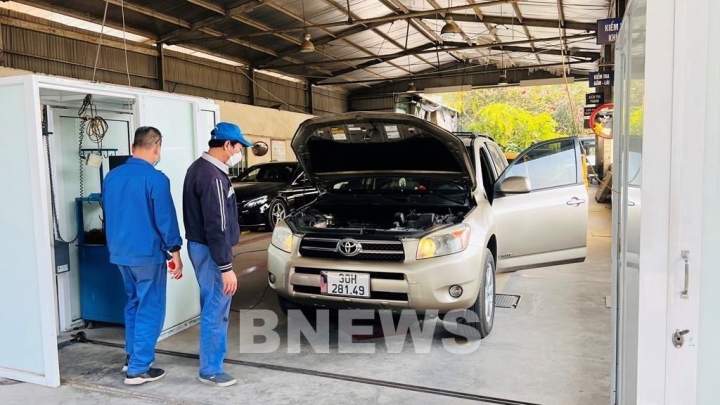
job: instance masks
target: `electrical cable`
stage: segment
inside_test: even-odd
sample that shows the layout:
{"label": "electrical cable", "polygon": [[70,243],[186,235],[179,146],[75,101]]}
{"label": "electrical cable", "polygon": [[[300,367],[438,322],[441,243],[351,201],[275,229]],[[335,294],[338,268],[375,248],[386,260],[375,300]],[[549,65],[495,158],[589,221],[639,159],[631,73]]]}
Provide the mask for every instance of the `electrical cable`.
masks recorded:
{"label": "electrical cable", "polygon": [[128,82],[128,85],[130,88],[131,84],[130,73],[129,71],[128,56],[126,40],[126,28],[125,24],[124,5],[124,0],[121,0],[121,12],[122,16],[123,34],[123,42],[125,58],[125,62]]}
{"label": "electrical cable", "polygon": [[53,172],[53,166],[51,157],[49,133],[45,132],[43,136],[46,149],[47,159],[49,174],[51,209],[53,224],[54,238],[64,243],[71,244],[75,242],[79,239],[79,229],[73,239],[69,241],[65,240],[61,235],[58,218],[56,200],[54,179]]}
{"label": "electrical cable", "polygon": [[101,27],[101,30],[99,38],[97,51],[96,53],[96,57],[93,69],[92,82],[95,82],[95,76],[97,68],[102,41],[105,26],[106,22],[107,13],[109,2],[109,0],[106,0],[103,19]]}
{"label": "electrical cable", "polygon": [[[244,367],[296,374],[367,385],[395,389],[402,391],[423,393],[448,398],[455,398],[487,404],[512,405],[541,405],[536,403],[462,392],[431,387],[426,384],[416,385],[348,375],[339,373],[333,373],[297,367],[293,367],[242,360],[231,359],[226,357],[223,361],[224,363]],[[85,332],[80,331],[69,341],[63,343],[63,348],[78,343],[125,349],[125,344],[91,339],[87,339]],[[199,361],[199,354],[160,349],[155,349],[156,354],[171,356]]]}
{"label": "electrical cable", "polygon": [[[251,310],[256,308],[263,300],[269,289],[269,285],[270,284],[266,285],[265,289],[259,300],[253,305],[249,308],[245,308],[242,310]],[[239,252],[233,255],[233,259],[234,258],[242,254],[250,253],[265,252],[267,251],[267,248],[263,249],[258,249],[247,251]],[[238,313],[241,311],[239,310],[232,309],[229,311]]]}
{"label": "electrical cable", "polygon": [[267,89],[258,83],[250,76],[244,72],[242,68],[237,69],[253,83],[263,90],[269,95],[281,103],[303,114],[307,114],[307,111],[302,110],[294,106],[279,98],[272,93]]}

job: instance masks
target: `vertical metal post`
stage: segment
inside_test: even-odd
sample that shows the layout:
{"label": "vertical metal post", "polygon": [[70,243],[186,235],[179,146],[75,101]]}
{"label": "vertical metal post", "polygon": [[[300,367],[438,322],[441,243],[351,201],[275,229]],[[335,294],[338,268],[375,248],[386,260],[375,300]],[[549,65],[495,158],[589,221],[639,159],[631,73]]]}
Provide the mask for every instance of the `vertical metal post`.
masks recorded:
{"label": "vertical metal post", "polygon": [[313,80],[308,80],[307,83],[307,88],[306,92],[307,96],[307,110],[309,114],[314,115],[315,115],[314,102]]}
{"label": "vertical metal post", "polygon": [[249,94],[250,104],[253,105],[257,105],[256,102],[255,79],[256,81],[255,74],[255,68],[249,66],[248,71],[248,76],[250,77],[249,84]]}
{"label": "vertical metal post", "polygon": [[162,43],[157,43],[158,54],[157,58],[157,74],[158,90],[166,91],[165,70],[164,51],[164,47]]}

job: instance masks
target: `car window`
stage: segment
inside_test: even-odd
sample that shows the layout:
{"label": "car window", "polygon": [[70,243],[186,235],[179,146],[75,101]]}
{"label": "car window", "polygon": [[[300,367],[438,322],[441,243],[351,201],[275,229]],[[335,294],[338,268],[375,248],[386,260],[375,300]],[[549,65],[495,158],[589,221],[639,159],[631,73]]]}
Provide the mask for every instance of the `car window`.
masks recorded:
{"label": "car window", "polygon": [[483,186],[486,192],[486,195],[492,197],[492,190],[497,177],[493,172],[492,164],[484,147],[483,146],[480,150],[481,169],[483,184]]}
{"label": "car window", "polygon": [[571,139],[567,139],[538,145],[529,150],[515,160],[508,170],[506,177],[515,176],[529,177],[532,191],[576,184],[578,183],[578,175],[575,142]]}
{"label": "car window", "polygon": [[[491,156],[491,154],[488,150],[487,146],[483,145],[480,149],[481,158],[485,161],[484,163],[488,165],[491,170],[489,170],[490,178],[492,184],[502,172],[497,166]],[[483,165],[483,170],[487,169]]]}
{"label": "car window", "polygon": [[260,166],[255,168],[251,168],[240,176],[236,181],[243,182],[283,182],[288,183],[292,180],[295,169],[294,165],[280,165],[273,164]]}
{"label": "car window", "polygon": [[493,156],[493,160],[495,160],[497,165],[500,169],[498,173],[502,173],[508,166],[508,162],[501,148],[496,144],[489,144],[490,150],[494,150]]}
{"label": "car window", "polygon": [[486,143],[484,148],[488,154],[497,175],[498,176],[503,172],[505,168],[502,162],[501,156],[497,154],[499,153],[492,144]]}

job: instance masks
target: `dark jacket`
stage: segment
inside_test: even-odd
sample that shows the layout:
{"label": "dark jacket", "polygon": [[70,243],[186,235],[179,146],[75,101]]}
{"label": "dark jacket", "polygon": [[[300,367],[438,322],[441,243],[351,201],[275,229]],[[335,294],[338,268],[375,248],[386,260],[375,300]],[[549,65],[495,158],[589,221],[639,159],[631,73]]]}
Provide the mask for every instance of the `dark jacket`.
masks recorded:
{"label": "dark jacket", "polygon": [[232,263],[233,259],[232,248],[239,240],[240,232],[235,194],[230,180],[228,176],[228,169],[226,165],[204,152],[202,157],[196,160],[187,171],[184,184],[183,197],[183,216],[187,240],[203,244],[208,246],[213,260],[223,272],[232,270]]}
{"label": "dark jacket", "polygon": [[126,163],[110,171],[104,179],[102,198],[107,242],[111,263],[127,266],[144,266],[164,263],[169,256],[167,252],[178,250],[182,243],[175,207],[172,199],[169,180],[167,176],[154,168],[151,164],[144,160],[130,157]]}

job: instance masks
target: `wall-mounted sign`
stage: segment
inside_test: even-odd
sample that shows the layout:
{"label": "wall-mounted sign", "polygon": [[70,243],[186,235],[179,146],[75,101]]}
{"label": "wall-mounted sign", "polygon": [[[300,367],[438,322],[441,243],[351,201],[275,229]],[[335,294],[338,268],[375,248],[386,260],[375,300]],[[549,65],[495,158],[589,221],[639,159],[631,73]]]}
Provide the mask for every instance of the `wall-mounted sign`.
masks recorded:
{"label": "wall-mounted sign", "polygon": [[584,108],[584,117],[590,117],[592,113],[596,107],[594,106],[587,106],[585,107]]}
{"label": "wall-mounted sign", "polygon": [[589,87],[608,86],[612,86],[614,83],[614,71],[606,71],[604,72],[598,72],[590,73],[589,78]]}
{"label": "wall-mounted sign", "polygon": [[275,161],[286,161],[286,154],[285,141],[279,140],[271,140],[271,159]]}
{"label": "wall-mounted sign", "polygon": [[586,94],[586,104],[593,105],[597,105],[604,104],[605,102],[605,98],[604,93],[588,93],[590,94]]}
{"label": "wall-mounted sign", "polygon": [[622,19],[620,18],[614,18],[612,19],[607,19],[597,20],[597,45],[603,45],[612,44],[616,42],[618,33],[620,28]]}

